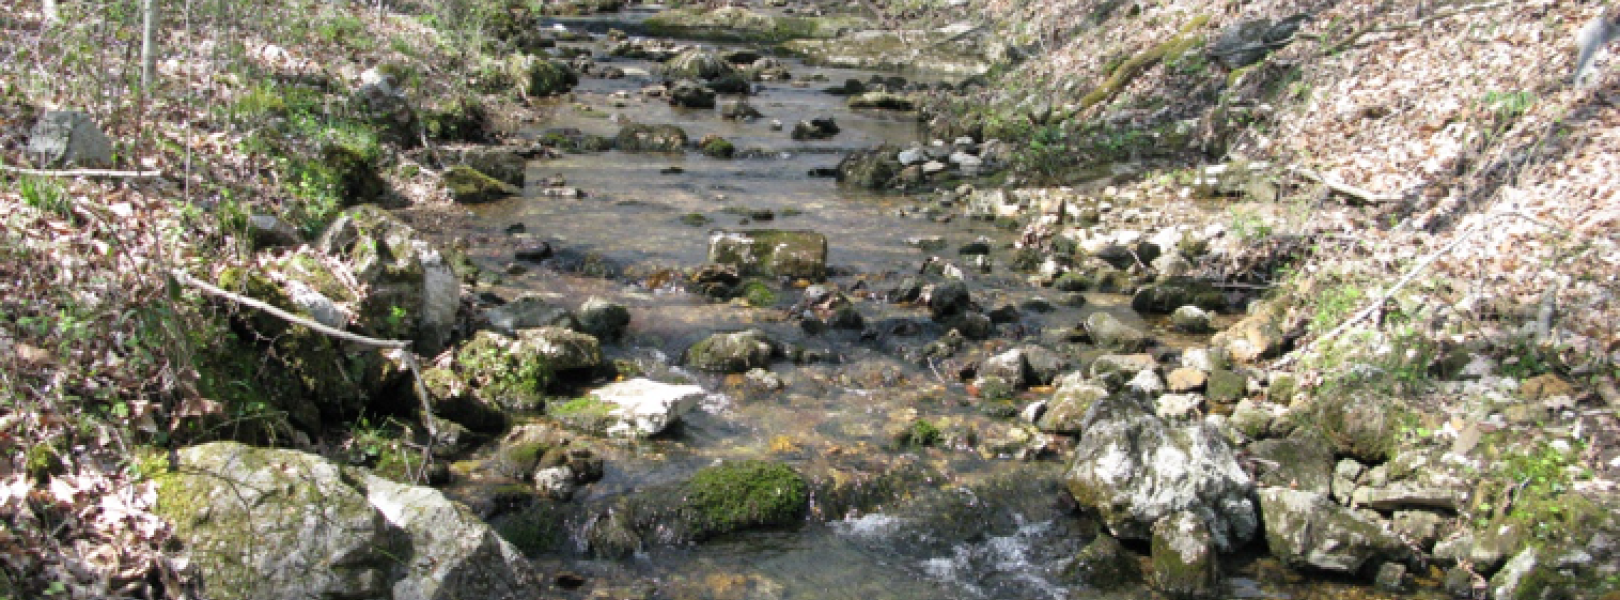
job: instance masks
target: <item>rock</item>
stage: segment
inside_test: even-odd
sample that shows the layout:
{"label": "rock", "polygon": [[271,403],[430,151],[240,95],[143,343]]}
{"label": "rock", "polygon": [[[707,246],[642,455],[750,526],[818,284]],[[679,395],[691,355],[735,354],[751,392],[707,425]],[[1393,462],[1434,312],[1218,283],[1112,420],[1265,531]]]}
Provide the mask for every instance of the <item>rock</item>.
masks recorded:
{"label": "rock", "polygon": [[763,114],[745,100],[737,100],[724,103],[721,109],[721,117],[730,120],[750,120],[763,117]]}
{"label": "rock", "polygon": [[177,453],[182,469],[159,477],[157,512],[175,525],[176,539],[183,541],[192,563],[208,583],[211,598],[300,599],[326,597],[365,597],[416,600],[468,597],[517,600],[543,594],[535,569],[520,553],[461,505],[428,488],[403,485],[363,472],[347,472],[324,458],[295,451],[253,448],[228,441],[184,448]]}
{"label": "rock", "polygon": [[575,474],[569,466],[564,466],[547,467],[537,470],[532,477],[535,489],[542,498],[559,501],[567,501],[572,497],[578,486],[575,480]]}
{"label": "rock", "polygon": [[1151,355],[1145,354],[1106,354],[1096,358],[1090,366],[1090,378],[1113,390],[1121,388],[1125,381],[1144,370],[1153,370],[1157,368],[1157,362]]}
{"label": "rock", "polygon": [[1281,487],[1315,493],[1326,496],[1331,492],[1334,461],[1331,447],[1320,442],[1297,439],[1271,439],[1252,443],[1247,448],[1248,455],[1260,461],[1256,471],[1258,482],[1262,487]]}
{"label": "rock", "polygon": [[945,327],[958,332],[967,339],[976,340],[986,340],[995,332],[994,323],[986,316],[974,310],[947,318],[943,323]]}
{"label": "rock", "polygon": [[792,140],[820,140],[830,138],[838,134],[841,130],[833,119],[829,117],[820,117],[796,123],[790,135]]}
{"label": "rock", "polygon": [[1542,549],[1531,545],[1520,551],[1510,560],[1489,581],[1490,597],[1496,600],[1534,600],[1555,597],[1565,597],[1556,592],[1549,594],[1549,592],[1574,583],[1561,575],[1545,557]]}
{"label": "rock", "polygon": [[1154,370],[1142,370],[1125,383],[1125,389],[1129,392],[1145,397],[1154,397],[1164,392],[1164,383]]}
{"label": "rock", "polygon": [[38,167],[51,169],[75,167],[82,168],[104,168],[112,166],[113,152],[111,140],[100,130],[88,114],[78,111],[47,111],[33,127],[25,152]]}
{"label": "rock", "polygon": [[631,321],[630,311],[622,305],[594,296],[584,301],[579,310],[580,330],[603,341],[615,341],[621,338]]}
{"label": "rock", "polygon": [[1148,335],[1140,330],[1122,323],[1110,313],[1096,312],[1087,318],[1084,324],[1094,343],[1100,347],[1128,353],[1142,351],[1150,341]]}
{"label": "rock", "polygon": [[1500,518],[1480,529],[1475,535],[1472,546],[1468,549],[1467,560],[1472,563],[1476,571],[1482,574],[1495,573],[1506,561],[1524,548],[1531,537],[1525,526],[1515,522],[1502,523]]}
{"label": "rock", "polygon": [[1228,69],[1238,69],[1258,62],[1267,54],[1273,50],[1273,46],[1265,40],[1265,35],[1274,27],[1270,19],[1258,19],[1235,24],[1227,27],[1220,32],[1208,51],[1211,57]]}
{"label": "rock", "polygon": [[667,79],[684,79],[711,80],[735,73],[735,68],[714,52],[701,49],[691,49],[667,60],[662,67],[661,72]]}
{"label": "rock", "polygon": [[1182,510],[1162,519],[1153,524],[1151,550],[1153,569],[1152,581],[1155,589],[1171,599],[1195,599],[1216,598],[1220,592],[1218,563],[1214,539],[1204,516]]}
{"label": "rock", "polygon": [[515,340],[487,331],[480,331],[467,343],[457,350],[455,362],[466,375],[478,398],[489,404],[508,410],[531,411],[540,409],[545,401],[545,393],[554,376],[552,367],[547,363],[545,354],[537,352],[522,352]]}
{"label": "rock", "polygon": [[[1234,428],[1250,439],[1259,439],[1265,437],[1269,433],[1274,417],[1273,412],[1260,403],[1246,398],[1238,402],[1231,414],[1230,422]],[[1327,489],[1321,490],[1326,493]]]}
{"label": "rock", "polygon": [[1518,391],[1523,398],[1534,401],[1542,401],[1560,396],[1573,397],[1579,395],[1572,385],[1556,374],[1548,373],[1525,379],[1520,385]]}
{"label": "rock", "polygon": [[674,385],[638,378],[607,385],[590,392],[588,396],[611,406],[610,416],[616,421],[606,427],[606,432],[610,435],[625,437],[645,437],[659,434],[678,421],[681,415],[695,407],[706,394],[702,387],[694,385]]}
{"label": "rock", "polygon": [[1178,252],[1172,252],[1151,260],[1151,266],[1160,278],[1177,278],[1189,276],[1193,269],[1192,263]]}
{"label": "rock", "polygon": [[683,362],[689,366],[703,370],[732,373],[743,373],[750,369],[767,367],[772,357],[779,353],[778,344],[761,331],[750,329],[742,332],[715,334],[698,342],[686,350]]}
{"label": "rock", "polygon": [[364,334],[383,339],[410,339],[415,341],[414,351],[428,355],[436,354],[444,349],[455,327],[460,306],[461,283],[439,250],[427,242],[412,228],[376,206],[362,205],[347,210],[330,224],[317,245],[324,253],[347,261],[365,295],[358,301],[356,327]]}
{"label": "rock", "polygon": [[1436,486],[1430,486],[1411,482],[1401,481],[1378,487],[1365,486],[1357,488],[1352,495],[1352,504],[1384,511],[1411,508],[1427,508],[1451,510],[1459,510],[1465,506],[1467,494],[1462,490]]}
{"label": "rock", "polygon": [[972,308],[972,300],[967,284],[959,280],[949,280],[935,285],[928,294],[927,302],[932,320],[937,322],[970,312]]}
{"label": "rock", "polygon": [[485,316],[492,329],[508,336],[515,336],[518,330],[546,327],[560,327],[577,330],[582,330],[580,323],[574,315],[565,309],[551,304],[541,297],[533,294],[526,294],[513,301],[485,311]]}
{"label": "rock", "polygon": [[599,342],[595,337],[567,329],[556,327],[542,327],[517,331],[518,344],[511,347],[510,351],[514,353],[534,352],[542,356],[549,367],[554,371],[562,371],[594,369],[602,364],[602,355]]}
{"label": "rock", "polygon": [[621,128],[616,137],[616,145],[619,150],[625,152],[682,152],[689,139],[684,129],[673,125],[628,124]]}
{"label": "rock", "polygon": [[915,109],[915,103],[909,96],[888,92],[866,92],[851,98],[848,102],[848,107],[854,109],[877,109],[907,111]]}
{"label": "rock", "polygon": [[1082,582],[1090,587],[1105,591],[1141,583],[1143,579],[1141,569],[1135,556],[1115,539],[1105,534],[1099,534],[1077,554],[1073,561],[1065,568],[1064,573],[1071,579]]}
{"label": "rock", "polygon": [[1211,346],[1234,362],[1246,364],[1276,356],[1283,348],[1284,339],[1280,313],[1268,306],[1262,305],[1247,317],[1211,338]]}
{"label": "rock", "polygon": [[810,231],[776,230],[714,231],[710,237],[708,259],[711,263],[735,266],[742,275],[782,276],[820,280],[826,275],[827,242],[824,235]]}
{"label": "rock", "polygon": [[291,303],[303,313],[307,314],[323,325],[341,330],[346,328],[348,321],[347,315],[344,311],[340,310],[334,301],[301,281],[289,280],[284,287]]}
{"label": "rock", "polygon": [[419,142],[419,126],[417,116],[405,94],[396,88],[392,77],[372,68],[361,74],[362,85],[356,89],[351,101],[358,115],[374,127],[382,141],[409,147]]}
{"label": "rock", "polygon": [[1418,549],[1426,552],[1433,548],[1438,538],[1443,520],[1440,516],[1434,513],[1420,510],[1404,510],[1393,513],[1393,521],[1395,530],[1401,535],[1412,542]]}
{"label": "rock", "polygon": [[866,189],[886,189],[894,184],[902,169],[902,165],[896,157],[896,151],[891,147],[879,147],[852,152],[844,157],[837,166],[837,178],[839,182]]}
{"label": "rock", "polygon": [[1177,308],[1171,315],[1172,326],[1179,331],[1194,333],[1206,333],[1212,331],[1212,318],[1209,313],[1195,306],[1188,305]]}
{"label": "rock", "polygon": [[452,370],[443,368],[427,368],[422,371],[423,382],[432,399],[430,408],[434,416],[462,425],[472,431],[480,433],[497,433],[507,426],[507,416],[496,406],[480,398],[466,381],[456,375]]}
{"label": "rock", "polygon": [[443,175],[444,184],[455,202],[465,204],[474,204],[487,202],[522,194],[521,189],[488,176],[471,167],[464,165],[456,165],[446,170]]}
{"label": "rock", "polygon": [[[729,141],[716,135],[711,134],[700,140],[698,145],[699,149],[704,155],[716,158],[728,159],[734,157],[736,153],[736,147]],[[770,220],[757,218],[761,216],[775,217],[773,213],[763,213],[763,215],[755,215],[756,220]]]}
{"label": "rock", "polygon": [[1248,378],[1234,371],[1223,369],[1215,369],[1209,373],[1205,394],[1213,402],[1224,404],[1230,404],[1246,397]]}
{"label": "rock", "polygon": [[1405,591],[1407,579],[1407,568],[1402,564],[1391,562],[1386,562],[1379,566],[1374,579],[1375,586],[1383,591],[1398,592]]}
{"label": "rock", "polygon": [[1210,310],[1218,309],[1224,302],[1221,293],[1208,283],[1190,278],[1170,278],[1163,281],[1138,289],[1132,300],[1132,308],[1138,312],[1163,314],[1170,313],[1179,307],[1191,305]]}
{"label": "rock", "polygon": [[1152,408],[1122,394],[1099,399],[1090,409],[1082,423],[1084,434],[1074,452],[1075,458],[1064,477],[1069,490],[1080,505],[1092,509],[1115,536],[1124,539],[1148,539],[1156,522],[1185,511],[1206,523],[1215,546],[1225,552],[1252,538],[1259,524],[1250,496],[1254,485],[1225,442],[1215,430],[1202,423],[1172,427],[1149,412]]}
{"label": "rock", "polygon": [[752,389],[768,392],[772,392],[779,391],[784,388],[786,384],[781,377],[770,371],[762,368],[753,368],[744,374],[745,381]]}
{"label": "rock", "polygon": [[1014,349],[986,359],[982,362],[978,371],[981,376],[992,376],[999,377],[1008,382],[1013,388],[1022,388],[1028,384],[1028,367],[1024,352],[1018,349]]}
{"label": "rock", "polygon": [[1321,493],[1273,487],[1260,490],[1261,513],[1264,517],[1267,543],[1273,555],[1292,568],[1310,568],[1348,575],[1362,574],[1363,567],[1383,561],[1404,560],[1409,551],[1397,536],[1352,511],[1331,501]]}
{"label": "rock", "polygon": [[275,216],[260,214],[250,216],[247,221],[248,234],[256,250],[273,247],[296,247],[303,244],[303,237],[297,228]]}
{"label": "rock", "polygon": [[1349,504],[1351,500],[1358,481],[1366,470],[1365,466],[1352,459],[1345,458],[1340,460],[1335,464],[1331,484],[1331,493],[1333,498],[1341,504]]}
{"label": "rock", "polygon": [[1204,400],[1203,396],[1198,394],[1165,394],[1158,397],[1155,401],[1155,414],[1168,422],[1186,421],[1198,416]]}
{"label": "rock", "polygon": [[716,91],[693,80],[687,79],[682,79],[671,85],[668,90],[669,103],[673,106],[698,109],[708,109],[716,107]]}
{"label": "rock", "polygon": [[1368,464],[1382,463],[1389,458],[1400,430],[1402,420],[1408,413],[1397,399],[1364,395],[1339,394],[1318,396],[1308,409],[1310,415],[1338,453]]}
{"label": "rock", "polygon": [[1061,383],[1048,402],[1046,409],[1035,422],[1040,431],[1069,434],[1078,434],[1082,432],[1084,419],[1093,404],[1108,396],[1108,391],[1099,385],[1076,378]]}
{"label": "rock", "polygon": [[569,65],[559,60],[548,59],[524,54],[515,54],[508,57],[502,66],[506,72],[506,81],[511,81],[524,95],[540,97],[560,95],[568,92],[579,82],[578,75]]}
{"label": "rock", "polygon": [[525,184],[527,161],[518,149],[501,147],[489,148],[481,147],[462,150],[456,156],[456,164],[465,165],[489,177],[518,188]]}
{"label": "rock", "polygon": [[1171,371],[1167,377],[1167,386],[1169,391],[1175,393],[1187,393],[1202,390],[1207,382],[1207,375],[1202,371],[1192,368],[1182,367]]}
{"label": "rock", "polygon": [[896,156],[896,158],[902,166],[920,165],[928,160],[927,156],[921,148],[909,148],[899,152]]}
{"label": "rock", "polygon": [[1050,385],[1064,372],[1070,369],[1070,363],[1066,358],[1059,354],[1040,346],[1030,346],[1023,349],[1025,361],[1028,366],[1032,385]]}

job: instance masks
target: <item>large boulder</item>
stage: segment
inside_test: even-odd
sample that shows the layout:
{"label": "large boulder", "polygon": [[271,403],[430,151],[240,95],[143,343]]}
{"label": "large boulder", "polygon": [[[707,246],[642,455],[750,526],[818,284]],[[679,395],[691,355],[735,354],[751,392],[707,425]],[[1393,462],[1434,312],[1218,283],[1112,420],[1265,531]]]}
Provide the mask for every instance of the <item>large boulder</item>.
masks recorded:
{"label": "large boulder", "polygon": [[710,263],[735,266],[742,275],[783,276],[816,280],[824,279],[826,272],[827,244],[825,236],[817,232],[788,230],[772,230],[716,231],[711,234],[708,257]]}
{"label": "large boulder", "polygon": [[1277,355],[1284,348],[1283,311],[1268,304],[1261,303],[1251,308],[1251,314],[1212,338],[1211,345],[1233,362],[1246,364]]}
{"label": "large boulder", "polygon": [[669,103],[673,106],[688,108],[707,109],[716,107],[716,90],[694,80],[688,79],[682,79],[671,85],[668,90]]}
{"label": "large boulder", "polygon": [[732,373],[742,373],[754,368],[766,367],[778,351],[778,344],[756,328],[739,332],[714,334],[694,344],[685,351],[684,358],[685,364],[701,370]]}
{"label": "large boulder", "polygon": [[224,442],[186,448],[177,453],[181,469],[158,477],[157,512],[175,525],[175,534],[208,584],[210,597],[225,599],[300,600],[311,598],[390,598],[394,600],[433,600],[470,597],[498,599],[533,598],[543,593],[535,569],[511,546],[463,506],[449,500],[436,490],[399,484],[361,471],[347,471],[326,459],[297,451],[259,448]]}
{"label": "large boulder", "polygon": [[77,167],[98,168],[111,166],[113,157],[112,141],[100,130],[88,114],[77,111],[50,111],[43,115],[32,130],[25,153],[38,165],[46,168]]}
{"label": "large boulder", "polygon": [[1302,439],[1291,438],[1263,440],[1249,445],[1246,451],[1260,463],[1257,476],[1260,485],[1282,487],[1327,495],[1331,492],[1332,474],[1335,465],[1332,446],[1318,439]]}
{"label": "large boulder", "polygon": [[623,305],[593,296],[582,304],[578,312],[578,318],[581,330],[605,342],[615,341],[622,337],[631,322],[631,315],[628,308]]}
{"label": "large boulder", "polygon": [[477,398],[488,404],[507,410],[537,410],[544,405],[546,389],[554,379],[554,370],[542,352],[526,352],[516,340],[488,331],[480,331],[457,351],[455,361]]}
{"label": "large boulder", "polygon": [[1042,431],[1069,434],[1077,434],[1082,433],[1084,418],[1094,403],[1108,396],[1108,390],[1100,385],[1080,378],[1064,378],[1046,405],[1046,409],[1036,421],[1036,426]]}
{"label": "large boulder", "polygon": [[1095,312],[1085,320],[1085,328],[1094,343],[1100,347],[1128,353],[1141,351],[1151,342],[1151,338],[1144,332],[1134,327],[1127,325],[1108,312]]}
{"label": "large boulder", "polygon": [[543,361],[554,371],[586,370],[596,368],[602,364],[602,354],[599,341],[594,336],[558,327],[543,327],[532,329],[517,331],[517,343],[508,350],[514,353],[535,353],[543,357]]}
{"label": "large boulder", "polygon": [[830,138],[840,133],[841,129],[831,117],[820,117],[797,122],[790,134],[792,140],[821,140]]}
{"label": "large boulder", "polygon": [[582,326],[579,319],[565,308],[552,304],[542,297],[534,294],[526,294],[504,305],[485,310],[484,316],[491,328],[507,336],[515,336],[518,330],[545,327],[559,327],[577,330],[581,330]]}
{"label": "large boulder", "polygon": [[414,340],[414,352],[432,356],[445,348],[455,328],[460,304],[460,283],[446,258],[412,228],[376,206],[362,205],[347,210],[331,223],[317,244],[321,250],[348,263],[360,288],[366,292],[358,302],[357,328],[363,333],[379,338]]}
{"label": "large boulder", "polygon": [[1351,575],[1362,574],[1366,568],[1386,560],[1405,560],[1409,550],[1397,536],[1383,527],[1332,501],[1321,493],[1277,487],[1263,488],[1259,493],[1267,543],[1272,553],[1285,564],[1294,568],[1309,568]]}
{"label": "large boulder", "polygon": [[1082,425],[1084,434],[1074,452],[1075,458],[1065,477],[1068,489],[1080,505],[1095,511],[1113,534],[1122,539],[1149,540],[1155,522],[1184,510],[1206,521],[1217,548],[1226,552],[1253,537],[1259,521],[1251,498],[1253,483],[1220,433],[1202,422],[1171,427],[1152,413],[1153,407],[1130,395],[1118,394],[1095,401]]}

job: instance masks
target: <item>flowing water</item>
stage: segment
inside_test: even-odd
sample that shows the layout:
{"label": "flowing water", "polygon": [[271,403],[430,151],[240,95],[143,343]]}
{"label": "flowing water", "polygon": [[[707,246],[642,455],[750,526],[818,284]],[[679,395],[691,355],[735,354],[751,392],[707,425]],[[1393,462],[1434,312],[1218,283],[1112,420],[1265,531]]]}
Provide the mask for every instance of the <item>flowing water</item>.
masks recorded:
{"label": "flowing water", "polygon": [[[933,253],[969,268],[955,248],[983,237],[991,241],[993,269],[987,275],[968,268],[975,300],[986,308],[1022,304],[1043,293],[1006,268],[1014,233],[980,220],[931,218],[929,199],[846,188],[810,172],[835,166],[845,152],[878,145],[927,142],[914,113],[847,110],[844,99],[820,90],[852,78],[866,80],[872,72],[811,67],[783,58],[795,80],[819,79],[805,87],[774,81],[748,100],[766,116],[750,122],[722,121],[717,111],[676,109],[639,91],[657,82],[655,62],[629,60],[604,61],[629,73],[623,80],[586,77],[544,126],[612,137],[624,121],[682,126],[693,140],[715,133],[733,142],[743,153],[733,161],[706,157],[693,150],[677,154],[587,153],[530,163],[525,196],[474,207],[467,232],[473,258],[488,270],[505,271],[514,249],[548,241],[563,257],[503,279],[497,290],[506,297],[533,292],[570,308],[595,295],[627,305],[634,315],[628,338],[604,349],[612,358],[633,361],[655,378],[694,380],[713,393],[676,432],[642,444],[607,447],[605,478],[582,489],[562,513],[574,538],[538,558],[547,570],[579,574],[590,584],[561,596],[749,599],[951,600],[1110,598],[1065,574],[1065,566],[1096,530],[1063,499],[1062,464],[1052,456],[1025,462],[973,448],[1010,430],[1007,418],[987,416],[946,362],[920,360],[916,351],[941,333],[920,308],[887,304],[872,294],[918,272],[930,254],[907,243],[908,237],[939,236],[948,244]],[[810,520],[794,530],[751,533],[694,545],[651,545],[627,559],[593,559],[576,541],[596,509],[633,490],[680,479],[718,459],[784,460],[808,476],[816,493]],[[710,230],[754,227],[813,230],[829,237],[830,282],[853,292],[869,331],[806,334],[783,310],[799,296],[793,282],[778,282],[776,307],[756,308],[717,302],[680,290],[674,272],[704,263]],[[779,361],[772,370],[787,383],[781,392],[758,392],[732,377],[684,371],[676,360],[685,346],[714,332],[758,326],[778,340],[810,349],[821,360],[797,365]],[[1019,321],[982,345],[991,351],[1033,341],[1044,329],[1072,327],[1092,311],[1108,311],[1176,346],[1204,342],[1135,315],[1124,296],[1089,294],[1086,306],[1021,312]],[[1253,560],[1230,580],[1232,597],[1296,598],[1344,596],[1363,592],[1332,584],[1299,585],[1263,560]],[[948,434],[939,448],[896,449],[892,431],[919,417],[941,424]],[[834,117],[843,131],[828,141],[795,141],[768,126],[773,118],[787,125],[814,117]],[[537,181],[556,176],[587,194],[581,198],[547,198]],[[595,29],[632,26],[644,13],[568,22],[569,27]],[[699,227],[687,223],[695,213],[710,221]],[[515,223],[527,233],[506,234]],[[1117,597],[1142,597],[1141,589]]]}

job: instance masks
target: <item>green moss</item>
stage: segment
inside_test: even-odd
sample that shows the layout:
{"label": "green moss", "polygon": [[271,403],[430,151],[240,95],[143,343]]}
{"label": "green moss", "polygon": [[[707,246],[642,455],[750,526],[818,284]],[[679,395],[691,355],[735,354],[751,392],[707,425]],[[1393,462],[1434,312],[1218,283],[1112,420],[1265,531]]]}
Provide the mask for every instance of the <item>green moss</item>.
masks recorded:
{"label": "green moss", "polygon": [[464,94],[456,96],[440,106],[425,110],[422,114],[422,124],[427,135],[434,140],[477,142],[484,141],[489,137],[490,117],[487,110],[478,98],[471,95]]}
{"label": "green moss", "polygon": [[507,342],[497,334],[481,331],[472,341],[463,346],[456,356],[457,363],[477,387],[477,394],[485,401],[508,410],[533,411],[541,409],[545,402],[544,392],[553,380],[553,373],[543,356],[538,353],[529,353],[521,357],[507,351]]}
{"label": "green moss", "polygon": [[896,441],[901,447],[924,447],[937,445],[943,438],[943,434],[937,426],[926,420],[918,419],[900,433]]}
{"label": "green moss", "polygon": [[593,396],[588,396],[571,400],[560,404],[554,403],[547,407],[547,414],[570,427],[597,434],[603,433],[618,420],[611,414],[616,407]]}
{"label": "green moss", "polygon": [[798,473],[786,465],[761,461],[741,461],[724,463],[699,470],[682,488],[684,500],[682,513],[689,519],[690,532],[697,540],[749,528],[790,526],[801,520],[808,508],[808,484]]}
{"label": "green moss", "polygon": [[742,283],[737,294],[746,300],[750,306],[759,307],[768,307],[774,305],[777,300],[777,295],[766,282],[755,279],[751,279]]}
{"label": "green moss", "polygon": [[702,153],[711,157],[728,159],[733,157],[736,153],[736,148],[731,142],[722,138],[715,137],[710,139],[699,147]]}
{"label": "green moss", "polygon": [[1209,18],[1206,14],[1195,17],[1172,38],[1155,46],[1144,52],[1126,59],[1110,73],[1104,83],[1082,98],[1079,103],[1079,110],[1084,110],[1111,99],[1127,86],[1139,75],[1162,60],[1180,55],[1203,41],[1201,37],[1188,35],[1208,23]]}
{"label": "green moss", "polygon": [[564,515],[557,504],[552,502],[536,502],[519,512],[505,514],[491,520],[490,524],[498,534],[516,547],[526,556],[531,558],[564,549],[570,541],[569,532],[564,522]]}
{"label": "green moss", "polygon": [[495,459],[497,468],[501,473],[514,478],[523,479],[529,477],[538,466],[541,459],[553,446],[539,442],[521,442],[514,444],[503,446],[498,450]]}
{"label": "green moss", "polygon": [[692,227],[702,227],[713,221],[701,213],[688,213],[681,216],[680,220],[682,224]]}
{"label": "green moss", "polygon": [[482,203],[519,194],[522,191],[513,186],[495,179],[471,167],[464,165],[456,165],[446,170],[443,176],[444,183],[454,201],[462,203]]}

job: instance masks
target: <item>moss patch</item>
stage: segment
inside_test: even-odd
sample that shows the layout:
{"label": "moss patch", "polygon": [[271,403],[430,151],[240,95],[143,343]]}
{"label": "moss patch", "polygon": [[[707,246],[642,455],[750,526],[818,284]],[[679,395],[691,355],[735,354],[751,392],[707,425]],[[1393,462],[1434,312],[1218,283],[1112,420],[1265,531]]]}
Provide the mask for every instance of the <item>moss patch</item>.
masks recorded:
{"label": "moss patch", "polygon": [[519,194],[521,190],[511,185],[492,178],[477,170],[465,165],[456,165],[445,171],[443,178],[445,185],[454,201],[461,203],[481,203]]}
{"label": "moss patch", "polygon": [[681,513],[689,519],[690,532],[696,540],[750,528],[790,526],[802,519],[808,508],[808,486],[805,480],[790,467],[782,464],[760,461],[741,461],[712,466],[698,471],[682,488],[684,501]]}
{"label": "moss patch", "polygon": [[462,347],[456,356],[457,363],[477,387],[477,394],[485,401],[508,410],[535,411],[543,407],[545,402],[544,392],[553,380],[552,370],[543,356],[536,352],[519,356],[508,351],[509,342],[497,334],[481,331],[472,341]]}

